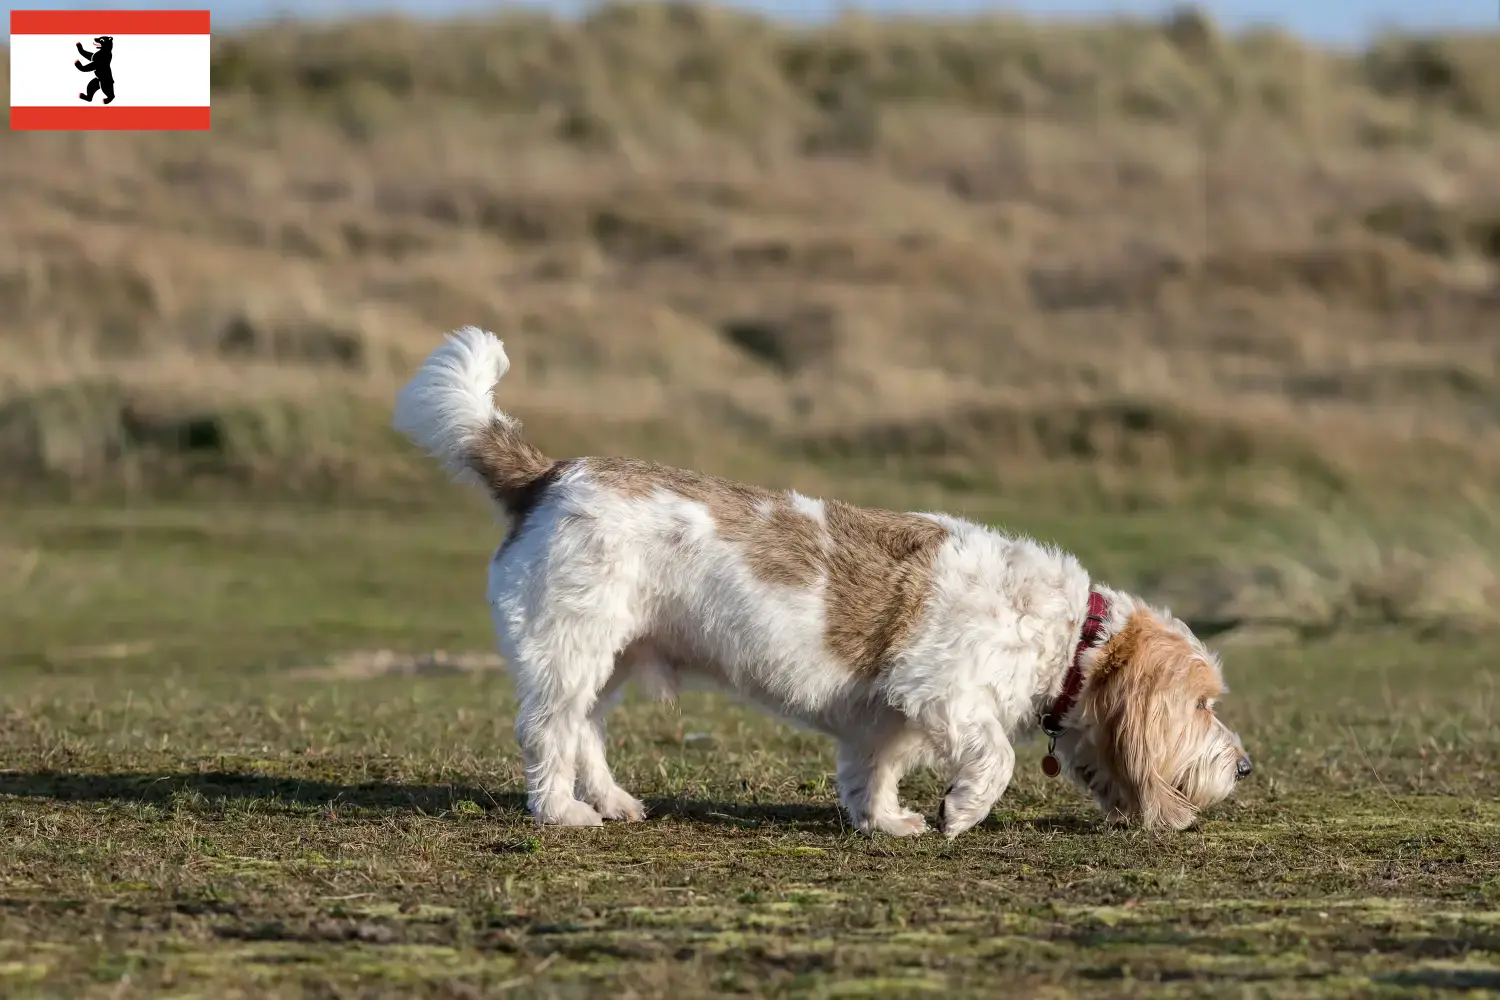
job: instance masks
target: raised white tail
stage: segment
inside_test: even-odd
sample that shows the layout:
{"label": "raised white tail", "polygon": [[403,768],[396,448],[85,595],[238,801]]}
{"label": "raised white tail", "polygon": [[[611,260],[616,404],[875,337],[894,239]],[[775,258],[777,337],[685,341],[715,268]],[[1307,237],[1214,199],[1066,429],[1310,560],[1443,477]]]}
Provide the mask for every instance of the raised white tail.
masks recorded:
{"label": "raised white tail", "polygon": [[496,406],[491,392],[510,367],[502,341],[492,333],[470,326],[451,332],[443,344],[433,351],[397,396],[392,426],[440,461],[455,479],[486,488],[499,503],[512,510],[516,495],[551,468],[552,463],[522,438],[520,422]]}

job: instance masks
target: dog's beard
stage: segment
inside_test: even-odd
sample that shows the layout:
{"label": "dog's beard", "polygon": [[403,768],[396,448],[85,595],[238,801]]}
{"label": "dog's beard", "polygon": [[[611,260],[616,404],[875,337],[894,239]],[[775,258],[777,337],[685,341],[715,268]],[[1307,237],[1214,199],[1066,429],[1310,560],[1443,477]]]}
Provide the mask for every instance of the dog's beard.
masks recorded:
{"label": "dog's beard", "polygon": [[1058,739],[1055,750],[1072,782],[1094,799],[1109,821],[1119,823],[1138,822],[1142,816],[1142,801],[1147,794],[1163,794],[1176,798],[1190,809],[1191,816],[1226,799],[1234,790],[1237,779],[1236,769],[1241,750],[1234,734],[1215,719],[1208,726],[1200,725],[1163,747],[1157,770],[1163,786],[1155,792],[1135,787],[1113,767],[1109,756],[1100,752],[1093,732],[1066,733]]}
{"label": "dog's beard", "polygon": [[1237,765],[1242,752],[1238,739],[1225,727],[1215,719],[1213,726],[1200,737],[1197,753],[1189,756],[1174,785],[1193,806],[1196,812],[1225,800],[1234,791],[1237,781]]}

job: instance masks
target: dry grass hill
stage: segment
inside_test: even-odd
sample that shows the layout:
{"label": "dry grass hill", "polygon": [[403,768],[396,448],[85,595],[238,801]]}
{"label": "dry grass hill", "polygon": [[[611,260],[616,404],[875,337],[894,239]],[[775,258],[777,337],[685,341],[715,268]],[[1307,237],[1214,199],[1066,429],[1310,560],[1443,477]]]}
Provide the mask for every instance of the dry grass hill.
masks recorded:
{"label": "dry grass hill", "polygon": [[[622,451],[889,505],[939,504],[997,518],[1015,510],[1149,511],[1303,524],[1327,564],[1296,586],[1276,575],[1274,607],[1425,608],[1488,618],[1497,560],[1485,505],[1500,477],[1500,196],[1500,36],[1385,40],[1362,54],[1325,54],[1272,31],[1229,37],[1192,9],[1160,21],[1061,27],[1000,17],[961,22],[849,19],[801,31],[709,5],[611,5],[578,22],[525,14],[421,25],[391,20],[269,27],[216,39],[212,133],[0,135],[0,477],[7,492],[338,496],[345,500],[409,498],[433,482],[429,468],[385,430],[391,391],[447,328],[471,322],[499,331],[514,353],[505,399],[555,453]],[[1203,601],[1202,567],[1161,586]]]}

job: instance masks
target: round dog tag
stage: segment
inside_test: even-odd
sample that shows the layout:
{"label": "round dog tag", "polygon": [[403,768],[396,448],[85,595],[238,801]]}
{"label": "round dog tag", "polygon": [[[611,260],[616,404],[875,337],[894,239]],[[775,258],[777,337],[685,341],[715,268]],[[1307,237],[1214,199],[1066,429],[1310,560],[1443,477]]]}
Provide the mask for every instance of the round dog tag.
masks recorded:
{"label": "round dog tag", "polygon": [[1047,777],[1056,777],[1060,774],[1061,768],[1060,760],[1054,755],[1049,753],[1043,757],[1041,764],[1042,770]]}

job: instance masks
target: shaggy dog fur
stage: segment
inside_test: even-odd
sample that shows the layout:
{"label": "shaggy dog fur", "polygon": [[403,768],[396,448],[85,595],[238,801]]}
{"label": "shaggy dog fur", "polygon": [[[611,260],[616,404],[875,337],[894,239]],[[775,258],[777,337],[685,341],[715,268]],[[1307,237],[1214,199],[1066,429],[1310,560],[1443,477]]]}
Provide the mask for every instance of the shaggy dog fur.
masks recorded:
{"label": "shaggy dog fur", "polygon": [[[1201,809],[1225,798],[1250,767],[1239,740],[1214,714],[1224,688],[1218,664],[1183,623],[1127,594],[1093,583],[1074,557],[1032,541],[941,514],[888,512],[753,487],[639,461],[615,458],[548,459],[523,438],[519,422],[496,407],[490,393],[510,365],[500,340],[467,327],[449,336],[399,394],[394,425],[444,463],[455,477],[483,487],[510,517],[510,531],[491,561],[487,599],[520,698],[516,732],[524,757],[529,808],[540,823],[573,826],[644,818],[644,805],[616,783],[606,762],[605,715],[629,680],[669,698],[687,681],[717,686],[837,740],[837,787],[854,827],[897,835],[920,834],[927,823],[898,802],[898,782],[916,764],[936,765],[953,778],[938,813],[938,828],[950,838],[984,820],[1012,779],[1017,731],[1051,710],[1070,675],[1081,683],[1052,730],[1060,766],[1112,817],[1162,829],[1184,829]],[[1092,592],[1108,607],[1090,641],[1080,640]]]}

